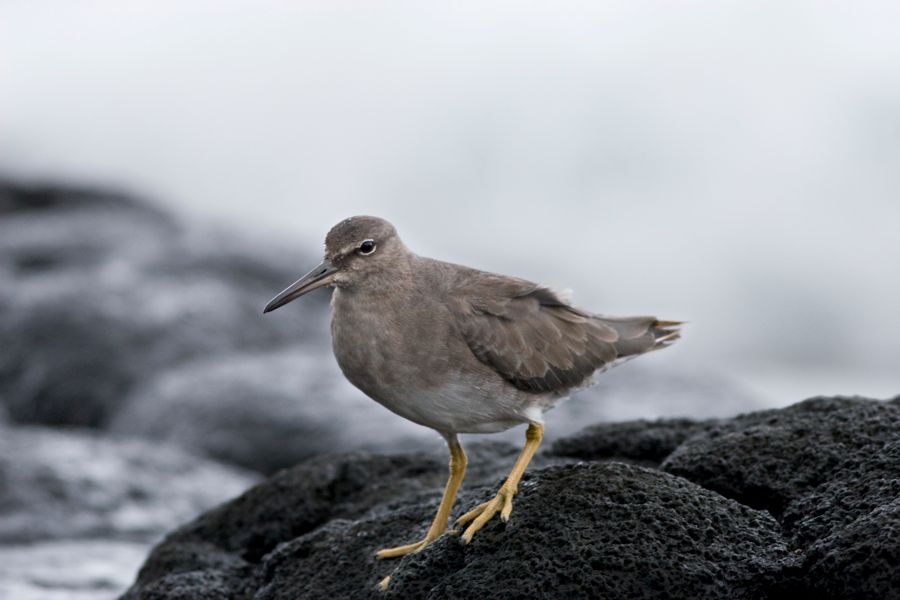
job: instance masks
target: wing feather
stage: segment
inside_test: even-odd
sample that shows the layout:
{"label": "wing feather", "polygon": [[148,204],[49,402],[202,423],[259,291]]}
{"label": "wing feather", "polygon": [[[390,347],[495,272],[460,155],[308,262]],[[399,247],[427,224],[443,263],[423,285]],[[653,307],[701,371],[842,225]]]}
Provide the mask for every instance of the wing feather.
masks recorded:
{"label": "wing feather", "polygon": [[482,274],[460,287],[454,295],[456,325],[475,356],[519,389],[535,393],[560,392],[582,385],[597,371],[610,366],[623,357],[640,354],[666,345],[678,337],[678,322],[661,322],[653,317],[636,317],[618,318],[593,315],[576,308],[547,288],[522,280],[494,275]]}

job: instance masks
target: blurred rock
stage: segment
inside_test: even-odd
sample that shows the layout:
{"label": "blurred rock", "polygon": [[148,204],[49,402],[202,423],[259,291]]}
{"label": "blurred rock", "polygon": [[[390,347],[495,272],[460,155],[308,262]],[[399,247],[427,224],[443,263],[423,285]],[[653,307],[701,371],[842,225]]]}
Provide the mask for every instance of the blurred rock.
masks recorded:
{"label": "blurred rock", "polygon": [[254,477],[246,472],[193,457],[179,450],[141,441],[105,439],[94,435],[58,431],[35,427],[2,427],[0,434],[0,544],[25,543],[51,539],[96,537],[146,540],[241,491],[253,483]]}
{"label": "blurred rock", "polygon": [[[665,421],[593,427],[553,448],[609,459],[654,463],[669,448],[660,470],[618,463],[548,464],[554,457],[543,454],[525,477],[509,524],[493,521],[465,548],[448,535],[421,553],[393,561],[374,561],[375,549],[421,538],[434,514],[445,475],[444,458],[419,454],[388,457],[364,454],[317,458],[283,472],[169,535],[151,554],[126,598],[147,599],[246,597],[260,598],[479,598],[499,593],[513,597],[554,598],[789,598],[900,598],[897,481],[900,405],[857,398],[816,398],[782,410],[748,414],[718,422]],[[470,453],[474,474],[466,480],[455,515],[490,497],[513,459],[511,447],[498,444],[474,447]],[[375,585],[387,574],[392,578],[386,594],[377,593]],[[603,435],[615,440],[606,446],[589,441]]]}
{"label": "blurred rock", "polygon": [[28,423],[104,426],[132,387],[162,369],[186,361],[234,351],[268,350],[299,339],[323,345],[327,339],[326,297],[319,295],[276,318],[263,318],[261,310],[268,298],[292,281],[313,259],[301,260],[296,254],[269,242],[214,229],[179,225],[157,210],[126,197],[66,188],[35,188],[0,182],[0,203],[6,213],[0,223],[0,338],[12,341],[0,347],[0,395],[14,421]]}
{"label": "blurred rock", "polygon": [[60,209],[75,210],[86,208],[103,208],[135,210],[162,217],[162,213],[146,205],[129,194],[112,191],[106,188],[74,185],[5,180],[0,178],[0,215],[45,213]]}
{"label": "blurred rock", "polygon": [[136,390],[111,424],[111,431],[173,442],[200,454],[267,473],[286,467],[317,454],[358,450],[395,451],[429,447],[440,449],[445,444],[438,434],[399,417],[366,397],[343,378],[330,352],[318,347],[295,346],[274,352],[235,355],[195,362],[163,372]]}

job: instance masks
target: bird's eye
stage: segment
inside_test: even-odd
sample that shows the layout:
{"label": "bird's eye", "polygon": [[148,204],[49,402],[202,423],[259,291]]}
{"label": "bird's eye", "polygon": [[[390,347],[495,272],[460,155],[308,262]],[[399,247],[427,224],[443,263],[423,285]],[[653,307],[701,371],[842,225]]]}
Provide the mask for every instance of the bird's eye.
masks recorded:
{"label": "bird's eye", "polygon": [[372,240],[364,240],[360,245],[358,251],[360,255],[369,255],[373,253],[376,248],[376,243]]}

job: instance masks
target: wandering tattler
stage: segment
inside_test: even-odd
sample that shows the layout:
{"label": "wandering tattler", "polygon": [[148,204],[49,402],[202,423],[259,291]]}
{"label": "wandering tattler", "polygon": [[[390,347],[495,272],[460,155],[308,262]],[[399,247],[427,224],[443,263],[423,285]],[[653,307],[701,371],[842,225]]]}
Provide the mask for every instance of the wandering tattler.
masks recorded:
{"label": "wandering tattler", "polygon": [[493,433],[527,423],[525,446],[495,497],[462,515],[457,522],[467,526],[461,537],[466,544],[498,512],[503,522],[509,519],[518,484],[543,438],[543,413],[573,392],[591,385],[598,373],[630,357],[667,346],[679,337],[679,322],[658,320],[654,317],[604,317],[576,308],[559,294],[532,282],[418,256],[406,247],[389,221],[369,216],[354,216],[335,225],[325,237],[325,257],[318,266],[275,297],[264,309],[267,313],[313,290],[328,285],[333,285],[331,330],[335,357],[347,379],[371,398],[402,417],[440,432],[450,449],[450,474],[436,515],[423,541],[378,551],[377,558],[392,558],[419,551],[446,532],[451,511],[466,470],[467,458],[457,436],[461,433]]}

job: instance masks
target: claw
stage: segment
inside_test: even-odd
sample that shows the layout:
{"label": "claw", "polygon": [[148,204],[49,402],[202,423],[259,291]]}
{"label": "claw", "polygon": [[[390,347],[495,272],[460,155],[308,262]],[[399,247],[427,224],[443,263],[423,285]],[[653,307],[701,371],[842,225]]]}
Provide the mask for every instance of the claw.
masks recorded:
{"label": "claw", "polygon": [[513,494],[506,494],[504,497],[504,502],[503,507],[501,513],[501,518],[502,522],[506,523],[509,519],[512,511],[512,500]]}
{"label": "claw", "polygon": [[458,519],[457,524],[461,525],[466,523],[471,522],[461,537],[463,544],[469,544],[476,533],[499,512],[503,522],[507,522],[512,511],[512,499],[516,492],[505,487],[501,487],[496,496],[491,500],[481,504],[463,515]]}

